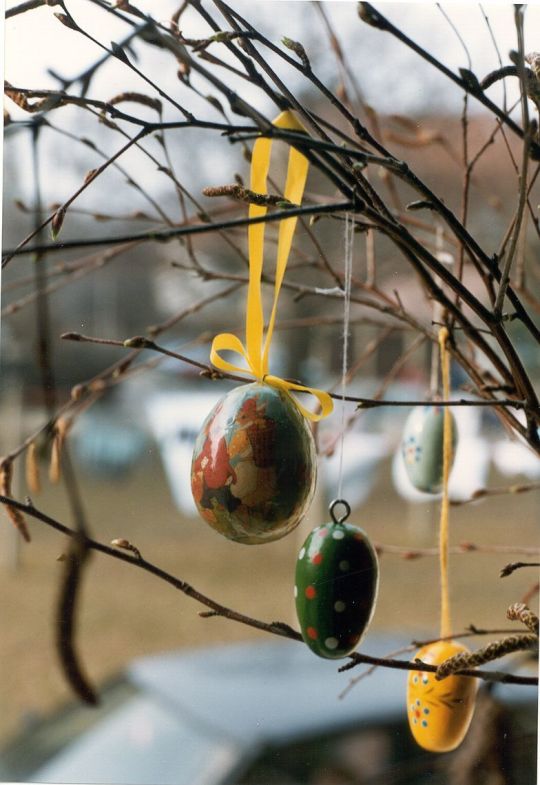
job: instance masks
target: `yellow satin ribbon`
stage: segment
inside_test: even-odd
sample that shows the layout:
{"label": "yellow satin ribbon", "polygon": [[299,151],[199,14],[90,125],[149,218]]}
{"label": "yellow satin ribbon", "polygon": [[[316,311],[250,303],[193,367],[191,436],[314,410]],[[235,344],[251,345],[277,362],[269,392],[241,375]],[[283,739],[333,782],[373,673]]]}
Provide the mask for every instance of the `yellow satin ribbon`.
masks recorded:
{"label": "yellow satin ribbon", "polygon": [[[265,222],[248,225],[249,265],[249,279],[246,312],[246,346],[232,333],[223,333],[216,336],[212,344],[210,358],[215,367],[226,372],[237,372],[250,374],[261,383],[266,383],[285,392],[292,400],[304,416],[310,420],[317,421],[329,415],[333,409],[333,401],[328,392],[294,383],[270,374],[268,364],[269,351],[276,319],[278,299],[286,268],[297,221],[297,216],[280,220],[273,305],[265,337],[261,287],[264,245]],[[295,204],[300,204],[304,191],[309,165],[307,158],[291,147],[289,153],[287,174],[284,197]],[[272,138],[260,138],[255,141],[252,156],[250,189],[257,193],[267,194],[267,182],[272,144]],[[296,131],[305,130],[290,111],[284,111],[272,122],[276,127]],[[321,413],[313,413],[301,404],[291,391],[307,392],[318,399],[321,409]],[[224,360],[219,353],[224,350],[233,351],[243,357],[249,368],[244,368]],[[266,214],[268,207],[252,204],[249,208],[249,218],[255,218]]]}
{"label": "yellow satin ribbon", "polygon": [[[441,610],[440,633],[442,638],[451,635],[451,626],[448,567],[449,541],[449,478],[452,460],[452,424],[450,407],[444,407],[443,418],[443,481],[439,533],[439,552],[441,596]],[[440,355],[443,395],[443,399],[448,401],[450,394],[450,357],[447,346],[449,334],[447,327],[441,327],[438,336]]]}

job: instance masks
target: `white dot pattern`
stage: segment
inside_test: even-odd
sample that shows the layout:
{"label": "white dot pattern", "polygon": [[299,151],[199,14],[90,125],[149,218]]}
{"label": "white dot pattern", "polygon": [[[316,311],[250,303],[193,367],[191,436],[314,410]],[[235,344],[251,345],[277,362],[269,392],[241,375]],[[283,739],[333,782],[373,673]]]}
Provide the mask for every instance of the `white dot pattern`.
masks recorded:
{"label": "white dot pattern", "polygon": [[339,540],[343,539],[345,535],[343,531],[341,530],[335,530],[337,531],[333,531],[332,535],[333,539],[338,540]]}
{"label": "white dot pattern", "polygon": [[349,570],[350,568],[350,563],[346,560],[344,560],[339,562],[339,569],[344,572]]}
{"label": "white dot pattern", "polygon": [[299,553],[299,560],[301,560],[304,556],[306,551],[305,548],[302,548]]}
{"label": "white dot pattern", "polygon": [[336,612],[340,613],[344,611],[346,607],[346,603],[340,600],[339,600],[334,603],[334,608]]}
{"label": "white dot pattern", "polygon": [[334,650],[337,648],[338,644],[338,640],[334,637],[330,637],[326,639],[325,640],[325,647],[330,650]]}

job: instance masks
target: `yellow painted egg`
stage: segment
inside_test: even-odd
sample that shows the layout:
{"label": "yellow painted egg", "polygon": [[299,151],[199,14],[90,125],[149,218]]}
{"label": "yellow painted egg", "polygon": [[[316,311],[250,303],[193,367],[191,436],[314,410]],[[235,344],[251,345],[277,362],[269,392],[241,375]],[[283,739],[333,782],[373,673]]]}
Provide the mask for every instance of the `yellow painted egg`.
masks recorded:
{"label": "yellow painted egg", "polygon": [[[432,752],[446,752],[455,749],[463,741],[468,729],[473,715],[478,684],[477,679],[465,676],[452,675],[440,681],[436,681],[434,672],[410,671],[408,676],[407,695],[407,710],[410,729],[415,740],[419,746]],[[426,646],[418,651],[415,657],[430,665],[438,665],[454,655],[469,651],[466,647],[453,641],[440,641]]]}

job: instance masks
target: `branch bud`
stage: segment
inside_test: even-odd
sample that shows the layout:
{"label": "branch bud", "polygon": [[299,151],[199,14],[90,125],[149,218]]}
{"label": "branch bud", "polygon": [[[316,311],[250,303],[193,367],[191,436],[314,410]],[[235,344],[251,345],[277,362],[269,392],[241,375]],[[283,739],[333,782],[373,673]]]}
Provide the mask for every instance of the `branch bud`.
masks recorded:
{"label": "branch bud", "polygon": [[99,169],[95,168],[90,170],[86,173],[84,180],[85,185],[92,181],[96,176],[98,170]]}
{"label": "branch bud", "polygon": [[87,388],[89,392],[95,393],[99,393],[106,389],[107,385],[106,381],[102,379],[97,379],[88,384]]}
{"label": "branch bud", "polygon": [[474,73],[470,70],[465,68],[459,68],[459,72],[463,81],[466,85],[470,92],[475,93],[483,92],[480,84],[478,79]]}
{"label": "branch bud", "polygon": [[425,209],[433,209],[433,203],[427,200],[416,200],[406,205],[406,209],[411,211]]}
{"label": "branch bud", "polygon": [[222,114],[224,114],[224,112],[223,107],[221,103],[217,98],[212,95],[205,95],[206,99],[209,104],[213,106],[216,110]]}
{"label": "branch bud", "polygon": [[212,36],[210,40],[215,42],[222,43],[226,43],[231,41],[234,34],[228,31],[219,31],[214,35]]}
{"label": "branch bud", "polygon": [[86,389],[85,385],[81,384],[76,384],[78,385],[73,386],[70,394],[71,400],[76,401],[80,400],[84,394]]}
{"label": "branch bud", "polygon": [[75,31],[78,31],[78,28],[73,19],[68,15],[56,12],[54,15],[64,26]]}
{"label": "branch bud", "polygon": [[360,2],[358,5],[358,15],[361,20],[371,26],[383,30],[387,29],[386,21],[373,7],[370,3],[364,2]]}
{"label": "branch bud", "polygon": [[142,555],[138,548],[131,543],[125,538],[116,538],[111,541],[111,545],[131,552],[135,555],[138,560],[142,559]]}
{"label": "branch bud", "polygon": [[67,210],[63,206],[57,210],[52,219],[51,224],[51,230],[52,238],[55,242],[61,230]]}
{"label": "branch bud", "polygon": [[127,339],[122,343],[125,348],[144,348],[151,343],[143,336],[136,336],[131,338]]}
{"label": "branch bud", "polygon": [[282,44],[287,48],[294,52],[298,57],[301,60],[302,64],[306,70],[311,70],[311,67],[309,59],[302,44],[287,37],[282,37]]}
{"label": "branch bud", "polygon": [[124,538],[116,538],[111,541],[111,545],[115,546],[120,548],[127,549],[129,548],[130,544],[128,540]]}
{"label": "branch bud", "polygon": [[122,61],[128,65],[130,65],[130,61],[124,51],[119,45],[114,42],[111,42],[111,50],[114,56]]}

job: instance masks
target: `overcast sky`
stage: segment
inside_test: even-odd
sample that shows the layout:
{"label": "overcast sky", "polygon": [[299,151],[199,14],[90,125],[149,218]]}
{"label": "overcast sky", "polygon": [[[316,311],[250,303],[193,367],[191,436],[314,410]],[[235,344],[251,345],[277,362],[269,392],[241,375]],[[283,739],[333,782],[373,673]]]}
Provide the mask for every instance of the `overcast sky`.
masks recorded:
{"label": "overcast sky", "polygon": [[[367,26],[357,18],[357,2],[326,0],[323,4],[342,44],[366,100],[381,112],[414,113],[430,111],[460,112],[463,93],[406,47],[387,34]],[[508,63],[508,51],[517,46],[512,3],[443,3],[440,8],[434,3],[401,3],[373,2],[390,20],[454,71],[469,64],[463,45],[443,13],[447,15],[457,28],[471,55],[473,69],[480,78],[498,66],[497,56],[482,10],[487,14],[504,62]],[[14,85],[39,88],[58,88],[58,83],[48,72],[49,68],[67,78],[74,77],[101,56],[101,51],[79,34],[64,27],[53,15],[60,8],[45,6],[6,21],[5,78]],[[276,43],[285,35],[304,44],[314,67],[333,90],[338,84],[338,71],[319,15],[310,0],[229,0],[235,8]],[[137,66],[150,73],[158,84],[192,109],[199,116],[214,120],[222,119],[206,102],[200,101],[179,82],[169,54],[155,48],[138,44],[134,49],[142,57]],[[122,39],[130,30],[125,24],[97,8],[88,0],[67,0],[67,6],[77,21],[107,46]],[[111,60],[92,83],[89,95],[106,101],[122,90],[137,90],[152,93],[122,62]],[[66,192],[80,177],[80,166],[70,183],[69,167],[76,148],[51,141],[50,155],[58,157],[66,182]],[[141,0],[136,4],[166,24],[179,5],[180,0]],[[540,49],[540,41],[534,39],[540,29],[540,4],[534,2],[526,10],[526,51]],[[185,36],[197,38],[208,34],[208,28],[190,8],[182,17],[181,27]],[[267,98],[244,82],[238,82],[241,94],[267,115],[276,113]],[[306,86],[299,75],[276,58],[272,63],[293,91],[299,93]],[[81,110],[67,108],[54,113],[54,121],[65,128],[81,120]],[[208,147],[202,166],[211,173],[221,162],[222,151]],[[189,153],[194,148],[188,133],[181,137],[188,153],[185,158],[186,167],[195,166]],[[14,118],[28,117],[9,100],[5,104]],[[517,97],[517,80],[507,81],[510,96]],[[176,109],[166,106],[166,119],[177,118]],[[489,91],[490,97],[500,100],[500,85]],[[215,93],[215,89],[199,81],[198,86],[202,91]],[[86,121],[89,135],[95,132],[90,118]],[[221,55],[224,48],[214,44],[212,51]],[[7,8],[17,5],[19,0],[7,0]],[[206,8],[213,9],[212,0],[206,0]],[[472,99],[471,110],[480,106]]]}
{"label": "overcast sky", "polygon": [[[485,4],[448,2],[440,4],[374,2],[378,8],[409,35],[453,69],[467,65],[467,58],[461,43],[443,16],[441,9],[453,20],[470,52],[474,69],[481,77],[498,65],[482,10],[487,13],[504,61],[510,49],[516,47],[516,36],[513,21],[513,5],[507,2]],[[324,5],[346,50],[367,98],[382,110],[414,111],[433,101],[410,76],[412,68],[421,65],[415,55],[380,31],[369,29],[357,19],[356,2],[325,0]],[[67,76],[76,74],[96,58],[96,49],[78,34],[64,28],[53,16],[58,7],[45,7],[6,21],[6,77],[12,84],[39,87],[56,87],[57,83],[46,72],[50,67]],[[249,19],[263,26],[267,36],[277,43],[283,35],[303,41],[312,59],[323,73],[329,74],[333,60],[319,17],[308,0],[233,0],[232,5]],[[68,0],[67,5],[75,18],[85,24],[104,43],[120,39],[128,30],[124,24],[97,9],[87,0]],[[540,29],[540,4],[529,4],[526,15],[526,51],[540,49],[540,42],[534,38]],[[159,20],[167,22],[180,0],[142,0],[137,6],[150,12]],[[204,36],[206,29],[197,14],[188,12],[182,19],[182,30],[187,37]],[[130,81],[130,74],[121,73],[122,84]],[[16,5],[19,0],[8,0],[6,8]],[[383,62],[387,56],[392,62]]]}

